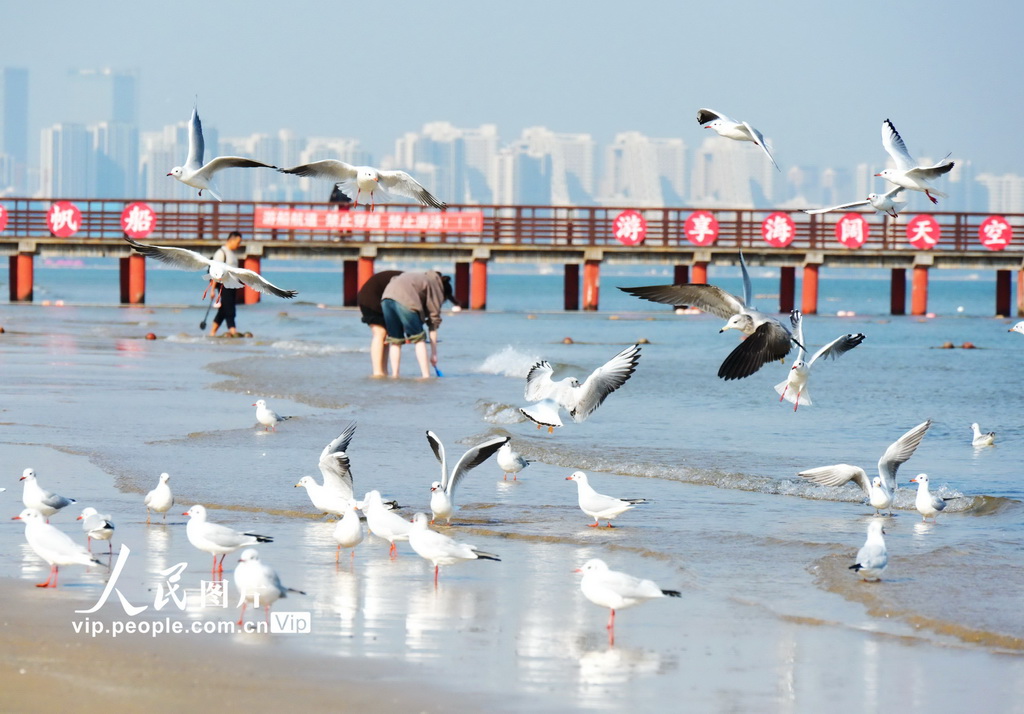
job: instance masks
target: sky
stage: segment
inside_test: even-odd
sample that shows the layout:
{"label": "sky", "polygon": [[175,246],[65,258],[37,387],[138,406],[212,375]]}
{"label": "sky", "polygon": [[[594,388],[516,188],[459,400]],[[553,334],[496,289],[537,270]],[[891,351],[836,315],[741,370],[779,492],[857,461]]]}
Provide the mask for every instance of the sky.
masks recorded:
{"label": "sky", "polygon": [[153,130],[187,119],[196,96],[203,122],[226,138],[290,129],[300,136],[354,137],[377,159],[392,152],[395,139],[432,121],[448,121],[461,128],[494,122],[504,143],[516,140],[524,127],[542,125],[558,132],[590,133],[601,145],[619,132],[636,130],[653,137],[682,137],[691,148],[706,139],[694,116],[705,106],[754,125],[768,137],[780,166],[844,166],[885,161],[879,128],[890,117],[915,157],[970,159],[976,172],[1024,173],[1024,142],[1019,139],[1024,118],[1024,52],[1018,43],[1024,5],[1010,2],[804,2],[641,0],[622,2],[564,0],[389,2],[247,0],[82,3],[57,0],[46,3],[6,3],[0,33],[0,66],[25,67],[30,71],[30,121],[43,125],[60,121],[69,69],[106,67],[138,73],[141,130]]}

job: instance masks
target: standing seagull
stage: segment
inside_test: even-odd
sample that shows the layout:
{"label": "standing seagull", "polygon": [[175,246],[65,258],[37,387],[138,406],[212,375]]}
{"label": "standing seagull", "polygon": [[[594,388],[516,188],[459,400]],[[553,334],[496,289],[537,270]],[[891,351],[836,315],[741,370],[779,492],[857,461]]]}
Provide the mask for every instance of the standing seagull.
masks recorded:
{"label": "standing seagull", "polygon": [[776,169],[781,171],[766,144],[763,135],[747,122],[737,122],[722,114],[710,109],[702,108],[697,111],[697,122],[706,129],[712,129],[719,135],[733,140],[753,142],[762,149]]}
{"label": "standing seagull", "polygon": [[429,529],[426,513],[416,513],[413,518],[412,525],[409,535],[409,544],[418,555],[429,561],[435,566],[434,577],[435,588],[438,581],[440,565],[451,565],[468,560],[481,559],[500,561],[498,556],[478,549],[474,546],[458,542],[448,536]]}
{"label": "standing seagull", "polygon": [[370,194],[370,210],[373,210],[378,199],[383,203],[391,200],[390,193],[414,199],[423,205],[445,210],[447,205],[435,197],[407,173],[399,170],[384,171],[368,166],[355,166],[339,160],[323,160],[278,171],[284,173],[301,176],[327,179],[340,184],[345,194],[354,197],[353,207],[357,205],[362,191]]}
{"label": "standing seagull", "polygon": [[581,591],[590,602],[610,609],[610,615],[606,628],[609,632],[609,642],[614,643],[614,627],[616,610],[627,608],[654,598],[669,597],[681,597],[681,592],[674,590],[664,590],[651,580],[638,578],[622,572],[610,570],[606,563],[599,559],[591,559],[574,572],[582,572]]}
{"label": "standing seagull", "polygon": [[204,270],[208,272],[210,282],[202,297],[216,288],[225,288],[234,289],[246,286],[260,293],[269,294],[288,299],[295,297],[297,291],[279,288],[254,271],[229,265],[223,262],[209,259],[194,251],[183,248],[142,244],[126,236],[124,238],[138,253],[185,270]]}
{"label": "standing seagull", "polygon": [[350,558],[354,558],[354,548],[364,540],[364,534],[358,510],[358,502],[350,500],[342,518],[337,523],[332,534],[337,544],[336,557],[336,564],[340,559],[340,552],[343,547],[350,549]]}
{"label": "standing seagull", "polygon": [[433,519],[445,518],[449,526],[454,509],[454,497],[455,489],[468,472],[485,461],[512,437],[494,437],[477,445],[466,451],[449,474],[447,467],[444,447],[440,439],[432,431],[428,430],[426,436],[435,456],[441,465],[441,480],[433,482],[430,487],[431,494],[430,503]]}
{"label": "standing seagull", "polygon": [[514,480],[517,480],[518,473],[531,464],[531,462],[523,457],[512,449],[510,441],[501,446],[497,452],[496,457],[497,464],[503,471],[503,477],[506,481],[509,473],[513,474]]}
{"label": "standing seagull", "polygon": [[728,321],[719,333],[735,328],[747,336],[724,360],[717,375],[724,380],[745,378],[756,372],[766,363],[783,359],[791,350],[794,339],[792,333],[777,319],[752,307],[752,285],[743,255],[739,253],[739,260],[743,283],[743,298],[736,297],[716,286],[705,284],[688,284],[619,288],[625,292],[650,301],[672,305],[691,305]]}
{"label": "standing seagull", "polygon": [[354,497],[352,476],[349,459],[346,452],[356,428],[356,422],[350,422],[341,434],[324,447],[319,457],[318,466],[323,478],[323,484],[318,484],[312,477],[304,476],[295,487],[304,486],[313,505],[322,511],[342,516],[350,510],[349,504]]}
{"label": "standing seagull", "polygon": [[937,515],[946,508],[946,501],[951,499],[943,498],[931,493],[929,489],[929,479],[927,474],[921,473],[909,481],[918,484],[918,490],[915,500],[915,505],[917,509],[922,516],[922,520],[926,521],[928,517],[932,517],[934,521],[937,520]]}
{"label": "standing seagull", "polygon": [[839,464],[811,469],[797,473],[801,477],[825,486],[841,486],[853,480],[864,490],[877,514],[880,510],[891,506],[891,501],[897,486],[896,475],[898,468],[912,456],[933,421],[929,420],[909,430],[889,446],[879,460],[877,465],[880,478],[877,485],[868,479],[865,471],[860,467],[847,464]]}
{"label": "standing seagull", "polygon": [[563,425],[559,412],[561,408],[566,410],[575,423],[581,423],[601,405],[608,395],[623,385],[634,372],[640,357],[640,346],[634,343],[590,374],[582,385],[576,377],[568,377],[556,382],[552,381],[553,369],[547,360],[532,365],[526,377],[525,399],[536,403],[528,407],[520,408],[520,412],[540,427],[547,426],[549,434]]}
{"label": "standing seagull", "polygon": [[240,592],[241,610],[237,625],[242,626],[246,605],[250,603],[255,607],[264,606],[268,625],[271,605],[279,599],[287,597],[288,591],[304,595],[305,592],[283,586],[277,573],[271,566],[261,561],[257,549],[249,548],[242,552],[239,562],[235,569],[233,577],[236,589]]}
{"label": "standing seagull", "polygon": [[972,445],[975,447],[984,447],[994,445],[995,439],[995,432],[989,432],[985,433],[981,432],[980,427],[978,423],[972,423],[971,426],[973,433]]}
{"label": "standing seagull", "polygon": [[265,431],[276,430],[276,424],[285,420],[293,418],[290,416],[280,416],[272,409],[268,407],[265,400],[261,399],[250,406],[256,407],[256,418],[259,423],[264,426]]}
{"label": "standing seagull", "polygon": [[21,520],[26,524],[25,537],[30,546],[37,555],[51,565],[49,579],[43,583],[36,584],[37,587],[57,587],[58,566],[76,564],[88,566],[94,564],[101,565],[100,561],[96,559],[65,533],[45,522],[41,512],[33,508],[27,508],[11,520]]}
{"label": "standing seagull", "polygon": [[802,328],[802,312],[795,310],[790,314],[794,338],[799,345],[797,357],[786,379],[775,386],[775,390],[780,396],[780,401],[785,399],[794,405],[795,412],[800,405],[810,406],[812,402],[807,386],[813,364],[821,357],[833,360],[860,345],[866,337],[861,333],[850,333],[840,336],[820,349],[807,361]]}
{"label": "standing seagull", "polygon": [[38,484],[34,470],[30,467],[23,470],[23,475],[19,480],[24,481],[23,492],[23,503],[26,508],[39,511],[46,520],[52,515],[69,505],[76,502],[75,499],[70,499],[44,489]]}
{"label": "standing seagull", "polygon": [[924,192],[934,205],[939,201],[933,196],[947,197],[947,195],[932,188],[928,182],[951,171],[954,166],[954,161],[945,160],[930,167],[920,167],[909,153],[901,137],[889,119],[885,119],[881,128],[883,146],[896,165],[896,169],[885,169],[875,175],[903,188]]}
{"label": "standing seagull", "polygon": [[83,520],[82,526],[83,530],[87,535],[87,548],[91,554],[91,539],[108,540],[108,552],[112,555],[112,538],[115,528],[110,516],[101,514],[93,507],[85,507],[77,520]]}
{"label": "standing seagull", "polygon": [[218,157],[203,165],[205,147],[201,122],[197,112],[197,107],[194,105],[189,124],[189,145],[188,154],[184,166],[175,166],[168,174],[186,185],[199,189],[199,197],[205,189],[218,201],[223,201],[213,184],[213,174],[227,168],[251,168],[260,167],[273,169],[277,167],[250,159],[232,156]]}
{"label": "standing seagull", "polygon": [[150,514],[151,510],[163,514],[164,523],[166,523],[166,513],[174,505],[174,498],[168,483],[170,476],[165,472],[160,475],[157,486],[145,496],[144,503],[147,509],[147,526],[150,522]]}
{"label": "standing seagull", "polygon": [[1024,321],[1020,321],[1015,323],[1012,327],[1008,329],[1008,332],[1015,332],[1019,333],[1024,334]]}
{"label": "standing seagull", "polygon": [[[223,525],[207,521],[207,510],[201,505],[194,505],[182,515],[191,516],[186,527],[187,538],[192,545],[201,550],[210,553],[213,557],[213,572],[223,572],[223,560],[227,554],[246,546],[272,542],[274,538],[257,534],[240,532]],[[218,553],[221,557],[219,563],[217,559]]]}
{"label": "standing seagull", "polygon": [[803,212],[810,215],[815,215],[835,211],[846,210],[862,206],[870,206],[877,212],[885,213],[895,218],[906,203],[906,199],[899,197],[905,189],[901,186],[897,186],[884,194],[871,193],[865,200],[819,209],[804,209]]}
{"label": "standing seagull", "polygon": [[389,554],[393,557],[397,556],[396,542],[408,541],[411,528],[411,523],[400,516],[388,510],[382,500],[380,492],[376,490],[372,490],[364,495],[361,508],[366,517],[367,526],[371,533],[390,542]]}
{"label": "standing seagull", "polygon": [[888,556],[883,536],[884,532],[882,520],[869,523],[866,542],[858,551],[854,565],[848,567],[865,581],[879,581],[882,573],[887,566]]}
{"label": "standing seagull", "polygon": [[611,519],[641,503],[645,503],[647,499],[622,499],[601,494],[595,491],[589,484],[588,478],[584,472],[577,471],[564,479],[575,481],[578,487],[578,505],[589,516],[593,517],[595,522],[587,526],[592,527],[599,527],[599,519],[606,519],[608,529],[612,528]]}

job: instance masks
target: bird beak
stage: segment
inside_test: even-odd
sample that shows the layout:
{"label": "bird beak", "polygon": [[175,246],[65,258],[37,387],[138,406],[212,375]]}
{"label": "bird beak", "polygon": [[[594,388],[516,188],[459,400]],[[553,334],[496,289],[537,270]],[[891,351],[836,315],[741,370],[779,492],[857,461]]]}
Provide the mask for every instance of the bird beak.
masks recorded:
{"label": "bird beak", "polygon": [[436,489],[436,487],[431,487],[430,490],[432,492],[434,492]]}
{"label": "bird beak", "polygon": [[917,482],[916,478],[911,478],[909,481],[912,483],[917,483]]}
{"label": "bird beak", "polygon": [[873,175],[876,177],[880,177],[882,175],[877,173]]}
{"label": "bird beak", "polygon": [[173,173],[169,172],[165,175],[168,176],[172,176],[172,174]]}
{"label": "bird beak", "polygon": [[295,487],[299,487],[303,484],[299,483],[297,483],[293,486]]}
{"label": "bird beak", "polygon": [[16,517],[12,517],[11,520],[21,520],[21,517],[19,516],[14,516]]}
{"label": "bird beak", "polygon": [[26,479],[27,478],[23,476],[23,477],[20,478],[19,481],[22,481]]}
{"label": "bird beak", "polygon": [[565,477],[565,480],[572,480],[572,478],[570,475],[569,477]]}
{"label": "bird beak", "polygon": [[188,511],[184,512],[183,511],[182,515],[190,515]]}
{"label": "bird beak", "polygon": [[579,568],[575,569],[571,572],[578,573],[582,572],[583,571]]}
{"label": "bird beak", "polygon": [[75,519],[77,520],[82,520],[83,517],[80,514],[80,516]]}

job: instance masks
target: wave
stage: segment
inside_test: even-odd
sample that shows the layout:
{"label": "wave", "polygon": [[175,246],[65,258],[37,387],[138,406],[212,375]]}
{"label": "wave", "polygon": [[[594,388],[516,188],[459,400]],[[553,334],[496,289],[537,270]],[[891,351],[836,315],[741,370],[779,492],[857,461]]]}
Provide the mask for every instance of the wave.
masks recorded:
{"label": "wave", "polygon": [[273,342],[270,346],[274,349],[291,354],[316,355],[323,355],[345,353],[355,353],[363,350],[347,348],[337,345],[299,340],[283,340]]}
{"label": "wave", "polygon": [[476,373],[513,377],[525,378],[531,367],[542,358],[522,352],[511,345],[508,345],[501,350],[488,356],[481,365],[474,370]]}

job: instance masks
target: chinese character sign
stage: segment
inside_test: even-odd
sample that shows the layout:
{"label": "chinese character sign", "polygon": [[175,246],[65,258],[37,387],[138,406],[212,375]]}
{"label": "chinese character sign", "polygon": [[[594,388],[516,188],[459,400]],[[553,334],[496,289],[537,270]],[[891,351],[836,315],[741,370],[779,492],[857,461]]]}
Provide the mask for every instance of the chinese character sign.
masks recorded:
{"label": "chinese character sign", "polygon": [[75,234],[81,226],[81,212],[73,203],[61,201],[52,205],[47,214],[47,227],[55,237],[68,237]]}
{"label": "chinese character sign", "polygon": [[413,233],[429,232],[440,233],[480,233],[483,229],[483,213],[479,211],[416,212],[391,211],[374,213],[334,210],[277,208],[260,206],[255,209],[254,227],[258,229],[297,230],[408,232]]}
{"label": "chinese character sign", "polygon": [[612,225],[613,236],[621,243],[627,246],[634,246],[640,244],[646,238],[647,226],[646,219],[638,212],[634,210],[626,210],[617,215],[613,220]]}
{"label": "chinese character sign", "polygon": [[912,246],[920,250],[928,250],[933,248],[938,244],[941,234],[941,230],[937,221],[931,215],[918,215],[909,221],[906,228],[907,237]]}
{"label": "chinese character sign", "polygon": [[795,237],[796,227],[794,222],[790,216],[784,213],[778,212],[770,214],[763,222],[761,228],[762,236],[767,243],[772,246],[778,248],[782,248],[788,246]]}
{"label": "chinese character sign", "polygon": [[998,216],[991,216],[982,222],[979,228],[979,239],[983,246],[991,250],[1002,250],[1009,246],[1012,238],[1012,228],[1005,218]]}
{"label": "chinese character sign", "polygon": [[847,213],[841,217],[835,226],[835,233],[837,241],[845,247],[851,249],[859,249],[866,241],[869,234],[869,224],[864,217],[856,213]]}
{"label": "chinese character sign", "polygon": [[134,239],[145,238],[151,234],[156,226],[157,214],[148,204],[141,202],[135,202],[125,207],[121,215],[121,228],[127,236]]}
{"label": "chinese character sign", "polygon": [[684,233],[690,242],[699,246],[707,246],[713,244],[719,235],[719,223],[712,213],[705,211],[696,211],[688,216],[684,224]]}
{"label": "chinese character sign", "polygon": [[4,206],[0,205],[0,232],[6,229],[7,223],[8,223],[9,213],[7,209]]}

